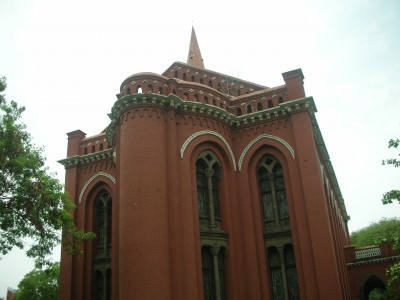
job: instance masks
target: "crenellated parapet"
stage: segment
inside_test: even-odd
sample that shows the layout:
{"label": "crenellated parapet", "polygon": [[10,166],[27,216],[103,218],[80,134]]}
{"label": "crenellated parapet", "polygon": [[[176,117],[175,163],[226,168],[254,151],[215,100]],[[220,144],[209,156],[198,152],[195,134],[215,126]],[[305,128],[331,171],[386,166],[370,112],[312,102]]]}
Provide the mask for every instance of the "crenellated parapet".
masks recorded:
{"label": "crenellated parapet", "polygon": [[[285,102],[297,99],[294,95],[290,95],[286,85],[283,85],[272,88],[265,87],[222,74],[207,70],[194,69],[181,63],[176,63],[161,75],[153,73],[139,73],[132,75],[125,79],[121,85],[119,94],[117,95],[118,99],[122,97],[134,94],[145,94],[149,93],[165,95],[173,94],[186,101],[202,103],[212,105],[220,108],[234,115],[239,116],[263,110],[267,108],[274,108]],[[235,85],[235,93],[231,92]],[[186,66],[183,70],[181,65]]]}

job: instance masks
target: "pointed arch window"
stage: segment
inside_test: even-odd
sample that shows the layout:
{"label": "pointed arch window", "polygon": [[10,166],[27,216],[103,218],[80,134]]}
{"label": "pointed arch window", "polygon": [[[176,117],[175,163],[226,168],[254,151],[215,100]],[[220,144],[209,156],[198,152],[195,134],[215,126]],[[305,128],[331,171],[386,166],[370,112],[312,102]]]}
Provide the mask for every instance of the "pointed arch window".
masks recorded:
{"label": "pointed arch window", "polygon": [[96,239],[92,241],[93,245],[93,256],[92,267],[93,271],[92,288],[93,286],[92,295],[92,299],[102,299],[107,300],[111,299],[111,255],[112,233],[112,199],[110,194],[103,189],[97,196],[94,202],[93,211],[93,230],[96,234]]}
{"label": "pointed arch window", "polygon": [[282,166],[280,164],[276,159],[270,156],[266,156],[262,161],[258,170],[258,176],[260,189],[263,214],[264,221],[275,221],[278,225],[281,219],[289,217],[283,172]]}
{"label": "pointed arch window", "polygon": [[205,300],[222,300],[226,299],[225,277],[225,259],[227,255],[227,244],[228,236],[223,230],[221,226],[220,199],[220,184],[222,177],[221,164],[217,157],[212,151],[206,150],[199,155],[196,162],[196,176],[197,196],[200,231],[200,237],[202,246],[201,251],[201,255],[203,282],[203,291]]}
{"label": "pointed arch window", "polygon": [[282,166],[276,158],[270,155],[267,155],[262,158],[257,170],[258,176],[262,214],[264,226],[264,240],[267,250],[269,273],[271,280],[271,284],[270,288],[274,299],[282,299],[296,300],[300,298],[299,294],[294,250],[292,244],[289,214],[283,170]]}
{"label": "pointed arch window", "polygon": [[94,221],[94,225],[93,227],[96,234],[96,240],[94,241],[96,244],[96,257],[109,257],[112,239],[112,230],[111,232],[112,224],[112,201],[111,197],[108,192],[102,191],[97,198],[94,205],[94,215],[93,217]]}
{"label": "pointed arch window", "polygon": [[201,225],[212,227],[220,226],[219,192],[219,184],[221,177],[221,171],[220,164],[214,153],[210,151],[205,151],[198,157],[196,164],[196,176],[199,218],[202,219],[206,219],[206,222],[201,222]]}

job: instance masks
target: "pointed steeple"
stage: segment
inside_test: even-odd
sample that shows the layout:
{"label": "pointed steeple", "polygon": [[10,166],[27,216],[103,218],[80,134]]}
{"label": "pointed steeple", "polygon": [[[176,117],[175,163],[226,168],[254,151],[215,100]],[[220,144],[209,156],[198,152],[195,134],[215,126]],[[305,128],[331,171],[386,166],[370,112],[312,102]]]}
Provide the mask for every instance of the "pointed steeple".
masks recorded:
{"label": "pointed steeple", "polygon": [[197,68],[204,69],[205,69],[199,46],[194,29],[193,25],[192,28],[190,43],[187,61],[187,64]]}

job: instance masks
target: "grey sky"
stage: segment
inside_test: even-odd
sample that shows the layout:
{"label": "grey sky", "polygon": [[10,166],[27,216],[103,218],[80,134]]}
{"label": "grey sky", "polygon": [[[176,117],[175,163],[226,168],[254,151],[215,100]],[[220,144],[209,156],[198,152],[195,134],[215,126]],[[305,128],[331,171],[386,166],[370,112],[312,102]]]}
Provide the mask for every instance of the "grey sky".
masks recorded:
{"label": "grey sky", "polygon": [[[308,96],[313,96],[318,109],[317,118],[334,167],[351,220],[348,224],[351,232],[383,217],[399,216],[399,205],[383,206],[380,200],[386,190],[399,188],[399,170],[381,166],[382,158],[397,156],[396,151],[388,151],[387,146],[388,139],[399,137],[400,85],[400,1],[339,0],[331,1],[304,0],[256,1],[179,1],[108,1],[0,0],[0,75],[8,76],[7,98],[27,107],[23,117],[36,144],[45,146],[48,165],[63,180],[64,170],[56,161],[66,156],[66,132],[81,129],[89,135],[97,134],[107,126],[109,113],[123,80],[131,74],[146,71],[161,73],[175,61],[186,61],[191,28],[193,21],[206,68],[267,86],[283,85],[281,73],[301,67],[305,76],[305,88]],[[7,286],[16,287],[23,275],[32,269],[33,264],[17,251],[0,261],[0,297],[5,295]]]}

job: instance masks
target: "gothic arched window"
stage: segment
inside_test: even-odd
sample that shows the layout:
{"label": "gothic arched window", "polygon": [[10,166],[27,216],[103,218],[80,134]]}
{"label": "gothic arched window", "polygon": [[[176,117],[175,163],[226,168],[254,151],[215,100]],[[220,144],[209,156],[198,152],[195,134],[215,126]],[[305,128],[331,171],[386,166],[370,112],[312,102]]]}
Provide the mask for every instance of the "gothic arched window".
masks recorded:
{"label": "gothic arched window", "polygon": [[211,151],[204,151],[199,157],[196,162],[196,175],[198,203],[199,214],[199,218],[208,220],[202,225],[207,225],[211,227],[219,226],[220,220],[219,197],[219,182],[221,178],[221,170],[219,161]]}
{"label": "gothic arched window", "polygon": [[102,299],[107,300],[111,299],[111,253],[112,231],[112,199],[110,194],[103,189],[97,196],[94,202],[93,211],[93,230],[96,234],[96,238],[93,242],[93,259],[92,264],[93,272],[92,287],[93,285],[92,299]]}
{"label": "gothic arched window", "polygon": [[261,199],[261,207],[263,219],[264,231],[264,237],[267,249],[268,264],[271,281],[271,290],[273,295],[273,299],[284,299],[295,300],[299,299],[298,285],[294,250],[292,244],[289,214],[285,185],[283,170],[282,166],[276,158],[270,155],[265,155],[258,166],[257,172]]}
{"label": "gothic arched window", "polygon": [[289,217],[286,194],[282,167],[276,159],[271,156],[267,156],[262,161],[258,170],[258,177],[260,189],[263,214],[264,221],[275,221],[279,223],[281,219]]}
{"label": "gothic arched window", "polygon": [[[200,230],[200,238],[202,242],[206,241],[201,248],[201,256],[203,281],[204,300],[222,300],[226,299],[224,261],[227,254],[227,241],[228,235],[222,230],[221,225],[220,200],[220,183],[222,176],[221,165],[219,160],[213,152],[208,150],[201,153],[197,159],[196,164],[196,175],[197,197],[199,218]],[[213,241],[210,247],[210,241]],[[214,234],[218,231],[217,236]]]}

